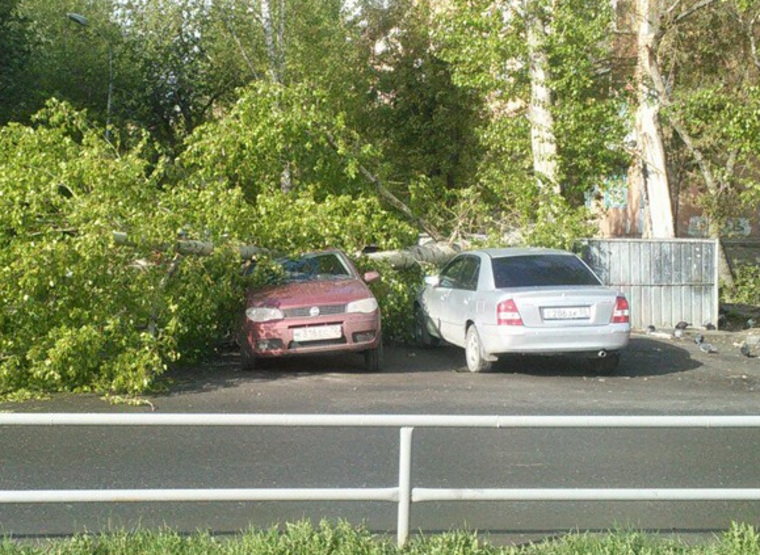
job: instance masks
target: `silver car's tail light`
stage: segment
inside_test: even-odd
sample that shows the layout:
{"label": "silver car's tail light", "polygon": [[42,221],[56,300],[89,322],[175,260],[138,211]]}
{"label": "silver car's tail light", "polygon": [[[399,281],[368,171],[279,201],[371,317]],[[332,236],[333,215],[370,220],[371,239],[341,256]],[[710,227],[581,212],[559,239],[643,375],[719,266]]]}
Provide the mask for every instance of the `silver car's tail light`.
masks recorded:
{"label": "silver car's tail light", "polygon": [[616,304],[611,319],[611,323],[630,323],[630,311],[629,304],[626,298],[622,296],[618,296],[616,300]]}
{"label": "silver car's tail light", "polygon": [[497,304],[497,325],[518,326],[524,326],[521,316],[513,299],[508,299]]}

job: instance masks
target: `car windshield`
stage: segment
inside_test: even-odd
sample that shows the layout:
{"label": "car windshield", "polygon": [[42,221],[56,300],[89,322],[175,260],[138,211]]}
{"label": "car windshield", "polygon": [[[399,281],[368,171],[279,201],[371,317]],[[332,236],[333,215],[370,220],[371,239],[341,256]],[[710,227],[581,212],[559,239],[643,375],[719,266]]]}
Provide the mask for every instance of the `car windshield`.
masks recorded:
{"label": "car windshield", "polygon": [[304,281],[338,279],[344,279],[352,276],[352,272],[340,256],[334,253],[319,253],[306,255],[297,259],[286,258],[277,260],[285,271],[285,277],[286,281]]}
{"label": "car windshield", "polygon": [[531,255],[495,258],[492,261],[495,288],[541,286],[567,286],[600,285],[599,279],[575,256],[563,255],[541,254],[543,255]]}

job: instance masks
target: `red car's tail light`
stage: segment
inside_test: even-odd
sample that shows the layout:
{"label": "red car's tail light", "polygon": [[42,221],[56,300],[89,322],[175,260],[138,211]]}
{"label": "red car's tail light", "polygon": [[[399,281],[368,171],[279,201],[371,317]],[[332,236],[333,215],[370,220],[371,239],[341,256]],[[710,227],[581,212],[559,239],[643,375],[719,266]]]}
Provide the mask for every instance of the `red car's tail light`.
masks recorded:
{"label": "red car's tail light", "polygon": [[518,326],[524,326],[520,313],[513,299],[508,299],[503,301],[497,305],[497,325]]}
{"label": "red car's tail light", "polygon": [[629,304],[626,298],[622,296],[618,296],[616,300],[616,304],[612,316],[611,323],[630,323],[630,313]]}

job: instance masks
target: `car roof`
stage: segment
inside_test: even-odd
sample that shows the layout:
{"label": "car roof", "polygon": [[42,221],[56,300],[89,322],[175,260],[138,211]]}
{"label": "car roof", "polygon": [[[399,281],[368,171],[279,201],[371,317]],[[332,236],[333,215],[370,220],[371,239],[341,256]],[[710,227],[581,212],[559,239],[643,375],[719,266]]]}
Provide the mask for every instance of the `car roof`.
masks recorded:
{"label": "car roof", "polygon": [[545,248],[535,247],[504,247],[502,248],[489,248],[474,250],[465,252],[474,253],[481,253],[492,258],[497,258],[532,255],[566,255],[575,256],[573,253],[565,250]]}

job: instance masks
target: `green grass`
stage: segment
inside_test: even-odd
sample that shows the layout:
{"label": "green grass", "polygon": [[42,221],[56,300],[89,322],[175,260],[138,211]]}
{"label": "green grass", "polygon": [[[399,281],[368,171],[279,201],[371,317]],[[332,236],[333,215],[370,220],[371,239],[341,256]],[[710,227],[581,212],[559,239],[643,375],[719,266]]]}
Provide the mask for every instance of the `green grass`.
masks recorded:
{"label": "green grass", "polygon": [[183,535],[169,530],[122,532],[102,534],[85,534],[62,540],[50,540],[43,543],[16,542],[11,537],[0,541],[0,555],[237,555],[495,555],[749,555],[760,554],[760,533],[751,525],[735,524],[719,538],[695,546],[682,541],[634,531],[622,531],[603,534],[578,533],[542,542],[518,546],[495,546],[480,538],[476,533],[459,531],[428,536],[416,536],[400,551],[389,538],[375,536],[364,528],[341,522],[334,523],[322,522],[317,527],[306,521],[286,525],[284,530],[248,531],[232,538],[221,538],[205,533]]}

